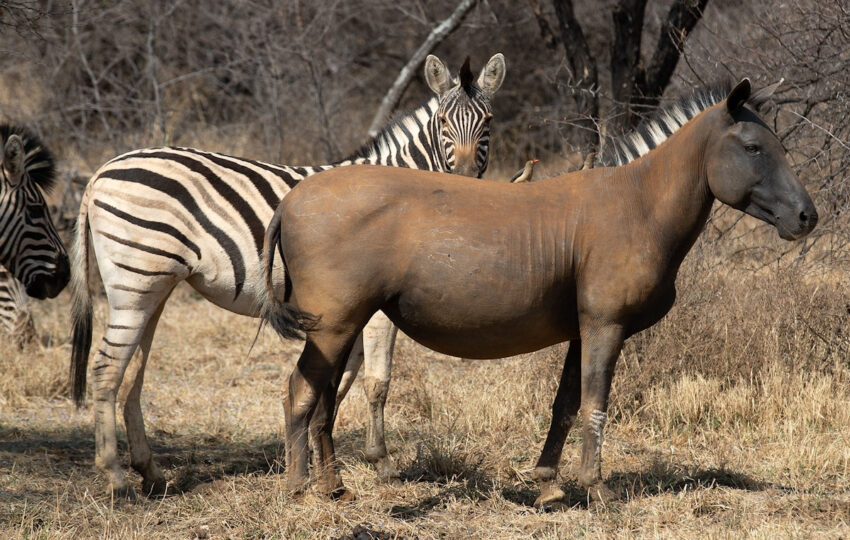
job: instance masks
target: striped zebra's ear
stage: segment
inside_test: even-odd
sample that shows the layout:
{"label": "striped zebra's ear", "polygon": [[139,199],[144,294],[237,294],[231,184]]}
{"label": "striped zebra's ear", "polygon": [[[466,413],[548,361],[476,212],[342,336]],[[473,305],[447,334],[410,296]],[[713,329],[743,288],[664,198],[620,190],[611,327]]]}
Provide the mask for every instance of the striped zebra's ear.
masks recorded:
{"label": "striped zebra's ear", "polygon": [[24,166],[24,145],[20,136],[16,134],[11,134],[7,140],[4,147],[3,166],[6,171],[8,179],[11,185],[15,186],[19,184],[22,177]]}
{"label": "striped zebra's ear", "polygon": [[497,53],[491,58],[482,70],[477,80],[477,84],[490,98],[498,91],[502,84],[505,76],[506,67],[504,57],[502,53]]}
{"label": "striped zebra's ear", "polygon": [[426,81],[431,90],[441,98],[452,88],[452,80],[448,68],[440,59],[433,55],[428,55],[425,62],[425,75]]}

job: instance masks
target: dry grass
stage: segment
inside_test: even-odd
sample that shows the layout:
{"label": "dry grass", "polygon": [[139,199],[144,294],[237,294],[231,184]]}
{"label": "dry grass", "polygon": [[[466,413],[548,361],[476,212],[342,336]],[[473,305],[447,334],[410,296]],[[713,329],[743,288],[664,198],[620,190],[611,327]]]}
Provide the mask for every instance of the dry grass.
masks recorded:
{"label": "dry grass", "polygon": [[[850,532],[850,417],[847,286],[823,276],[800,276],[790,269],[754,273],[726,269],[709,271],[690,260],[682,275],[678,305],[659,326],[629,341],[618,366],[604,451],[603,473],[623,499],[607,507],[588,506],[571,472],[578,462],[580,431],[572,432],[564,453],[561,478],[569,498],[567,507],[541,513],[531,508],[536,489],[529,475],[542,445],[564,348],[500,361],[465,361],[438,356],[401,337],[388,404],[389,446],[406,479],[401,486],[376,485],[373,472],[360,454],[365,428],[366,401],[358,383],[342,407],[336,431],[344,481],[360,495],[355,503],[337,504],[313,496],[294,502],[283,491],[281,388],[301,346],[264,335],[249,359],[245,356],[256,322],[217,309],[184,288],[173,297],[161,322],[143,394],[148,433],[176,493],[163,499],[126,503],[105,497],[103,480],[94,474],[91,409],[77,412],[66,398],[68,298],[35,304],[38,328],[52,335],[58,346],[0,351],[0,537],[65,538],[339,538],[360,525],[385,537],[451,538],[672,537],[710,538],[847,537]],[[97,301],[96,334],[104,329],[103,300]]]}

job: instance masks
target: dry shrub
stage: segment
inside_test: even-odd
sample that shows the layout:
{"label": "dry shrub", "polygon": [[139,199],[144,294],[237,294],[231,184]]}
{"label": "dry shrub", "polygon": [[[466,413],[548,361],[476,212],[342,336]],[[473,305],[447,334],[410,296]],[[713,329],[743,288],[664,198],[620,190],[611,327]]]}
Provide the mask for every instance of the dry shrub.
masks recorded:
{"label": "dry shrub", "polygon": [[850,344],[843,330],[850,322],[850,302],[841,283],[802,272],[799,267],[785,267],[754,273],[732,266],[702,273],[698,261],[689,260],[679,281],[677,302],[670,314],[658,324],[627,341],[615,378],[617,389],[614,402],[615,410],[631,411],[642,406],[644,390],[659,382],[683,375],[716,380],[724,387],[743,381],[757,381],[757,375],[767,367],[778,366],[791,372],[840,373],[839,367],[846,367]]}

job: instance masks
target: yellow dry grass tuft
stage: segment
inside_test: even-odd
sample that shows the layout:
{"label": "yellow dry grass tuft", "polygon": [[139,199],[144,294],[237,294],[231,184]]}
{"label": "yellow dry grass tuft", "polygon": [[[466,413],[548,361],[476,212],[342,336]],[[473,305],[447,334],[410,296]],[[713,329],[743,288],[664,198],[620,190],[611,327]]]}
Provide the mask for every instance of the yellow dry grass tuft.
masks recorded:
{"label": "yellow dry grass tuft", "polygon": [[[103,481],[94,473],[91,409],[77,411],[66,397],[69,319],[67,294],[52,302],[34,303],[39,330],[52,336],[53,347],[33,346],[23,351],[0,345],[0,538],[340,538],[358,528],[388,538],[539,538],[590,537],[762,538],[847,537],[850,514],[850,375],[846,286],[821,276],[801,276],[791,268],[753,273],[690,261],[683,271],[678,304],[665,321],[628,342],[618,366],[604,448],[603,474],[623,499],[606,507],[589,506],[572,473],[580,455],[580,429],[571,432],[562,460],[562,482],[569,499],[564,507],[541,513],[532,508],[536,487],[529,476],[548,430],[549,412],[565,347],[498,361],[469,361],[442,357],[400,337],[387,410],[390,449],[405,479],[400,486],[379,485],[360,452],[365,432],[366,401],[358,382],[341,408],[335,434],[344,480],[360,497],[355,503],[337,504],[311,495],[293,502],[283,489],[281,392],[301,347],[264,333],[250,358],[245,356],[257,322],[218,310],[187,288],[179,288],[169,303],[158,330],[142,396],[149,437],[175,492],[164,499],[126,503],[105,497]],[[104,301],[96,298],[95,344],[105,324]]]}

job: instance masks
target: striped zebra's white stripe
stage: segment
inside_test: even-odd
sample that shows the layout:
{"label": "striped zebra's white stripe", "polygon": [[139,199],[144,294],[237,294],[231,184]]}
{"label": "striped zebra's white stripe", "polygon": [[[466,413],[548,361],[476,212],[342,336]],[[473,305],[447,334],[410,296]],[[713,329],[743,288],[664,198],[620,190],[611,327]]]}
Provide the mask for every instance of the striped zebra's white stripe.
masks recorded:
{"label": "striped zebra's white stripe", "polygon": [[[155,148],[133,151],[115,158],[96,171],[83,196],[75,240],[74,285],[75,316],[72,359],[73,396],[80,402],[85,388],[85,374],[91,340],[91,302],[88,289],[89,251],[93,252],[109,301],[109,318],[106,332],[92,367],[95,405],[96,463],[108,476],[111,489],[120,493],[132,492],[117,461],[115,399],[120,384],[128,389],[124,413],[133,467],[143,475],[145,492],[164,490],[166,478],[153,460],[145,435],[139,400],[144,369],[159,316],[174,286],[185,280],[204,297],[227,310],[254,316],[261,301],[251,283],[258,280],[265,227],[282,197],[302,178],[332,167],[362,163],[399,166],[480,176],[487,166],[491,98],[503,82],[504,58],[498,53],[490,61],[475,81],[467,61],[455,82],[440,59],[431,56],[426,63],[426,79],[437,96],[393,122],[351,157],[331,165],[307,167],[277,165],[188,148]],[[138,346],[142,356],[125,377],[125,369]],[[377,360],[389,365],[390,357]]]}

